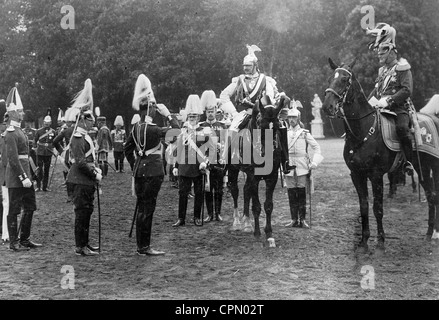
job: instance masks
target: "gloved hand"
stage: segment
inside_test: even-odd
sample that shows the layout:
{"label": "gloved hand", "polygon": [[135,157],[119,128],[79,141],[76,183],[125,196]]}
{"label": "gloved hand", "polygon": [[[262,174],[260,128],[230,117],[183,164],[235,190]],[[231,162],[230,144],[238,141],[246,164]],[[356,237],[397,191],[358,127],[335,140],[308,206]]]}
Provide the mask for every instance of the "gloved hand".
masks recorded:
{"label": "gloved hand", "polygon": [[102,179],[102,174],[98,173],[96,173],[96,178],[95,176],[96,181],[100,182]]}
{"label": "gloved hand", "polygon": [[170,115],[170,111],[168,109],[164,104],[157,104],[157,109],[159,113],[165,117],[168,117]]}
{"label": "gloved hand", "polygon": [[203,162],[202,162],[199,167],[199,170],[204,171],[202,170],[206,170],[207,166],[207,163]]}
{"label": "gloved hand", "polygon": [[172,172],[174,176],[178,176],[179,171],[178,170],[177,168],[174,168]]}
{"label": "gloved hand", "polygon": [[313,170],[317,168],[317,164],[315,162],[311,162],[310,167],[311,170]]}
{"label": "gloved hand", "polygon": [[388,98],[381,98],[378,102],[377,107],[380,108],[385,108],[389,106],[387,99]]}
{"label": "gloved hand", "polygon": [[29,178],[25,178],[27,179],[22,180],[23,187],[28,188],[32,187],[32,183]]}
{"label": "gloved hand", "polygon": [[100,168],[96,167],[95,169],[96,173],[101,174],[102,174],[102,170]]}

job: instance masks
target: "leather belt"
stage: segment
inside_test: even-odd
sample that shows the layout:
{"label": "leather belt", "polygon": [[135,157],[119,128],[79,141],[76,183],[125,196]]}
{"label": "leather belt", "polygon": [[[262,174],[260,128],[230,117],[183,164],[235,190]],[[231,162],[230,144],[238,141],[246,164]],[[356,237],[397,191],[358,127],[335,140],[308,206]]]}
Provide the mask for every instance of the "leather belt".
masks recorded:
{"label": "leather belt", "polygon": [[27,155],[18,155],[18,159],[27,159],[30,157]]}
{"label": "leather belt", "polygon": [[39,145],[47,147],[49,146],[49,143],[42,143],[38,142],[38,146]]}
{"label": "leather belt", "polygon": [[[71,164],[72,162],[72,164],[76,162],[74,158],[70,159],[69,160]],[[88,163],[94,164],[94,161],[90,162],[85,162]]]}

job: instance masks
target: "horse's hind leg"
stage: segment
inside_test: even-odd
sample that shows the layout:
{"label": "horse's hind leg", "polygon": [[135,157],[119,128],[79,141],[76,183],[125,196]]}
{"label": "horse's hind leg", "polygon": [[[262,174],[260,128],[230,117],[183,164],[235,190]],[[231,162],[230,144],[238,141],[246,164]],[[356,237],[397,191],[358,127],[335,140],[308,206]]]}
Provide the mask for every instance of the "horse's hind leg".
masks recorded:
{"label": "horse's hind leg", "polygon": [[238,169],[231,167],[228,170],[228,175],[230,190],[231,196],[232,194],[234,204],[233,219],[233,224],[231,228],[232,231],[239,230],[242,228],[240,220],[239,212],[238,207],[238,200],[239,194],[238,181],[239,169]]}
{"label": "horse's hind leg", "polygon": [[[273,195],[274,191],[277,181],[277,176],[273,179],[267,179],[266,182],[266,199],[264,203],[264,208],[266,216],[266,223],[264,231],[265,231],[267,241],[268,241],[270,247],[275,247],[275,241],[273,237],[272,236],[272,227],[271,223],[273,208]],[[276,169],[276,173],[277,175],[277,170]]]}
{"label": "horse's hind leg", "polygon": [[385,235],[383,225],[383,175],[379,173],[375,173],[373,177],[371,178],[373,194],[374,201],[373,205],[373,209],[377,224],[377,249],[384,250]]}
{"label": "horse's hind leg", "polygon": [[[428,205],[428,227],[426,235],[426,239],[427,241],[431,240],[434,232],[435,227],[436,209],[438,202],[437,196],[434,185],[434,177],[435,176],[431,177],[431,172],[432,168],[424,162],[422,165],[422,181],[420,181],[425,193],[426,198]],[[419,175],[419,168],[420,167],[416,166],[417,171]]]}
{"label": "horse's hind leg", "polygon": [[360,250],[368,251],[368,245],[367,243],[370,236],[369,222],[368,209],[369,211],[368,197],[367,180],[367,176],[363,174],[359,173],[351,172],[351,178],[353,182],[357,192],[359,198],[360,210],[362,225],[362,237],[359,246]]}
{"label": "horse's hind leg", "polygon": [[[249,210],[250,212],[250,200],[253,199],[253,206],[255,206],[254,200],[255,194],[258,195],[258,191],[255,180],[254,175],[252,172],[247,172],[246,181],[245,180],[244,191],[244,222],[243,231],[246,232],[252,232],[253,228],[250,221]],[[257,199],[257,202],[259,202],[259,199]],[[256,185],[256,189],[255,191],[255,187]],[[259,226],[257,226],[258,228],[259,230]],[[256,230],[256,225],[255,228]]]}

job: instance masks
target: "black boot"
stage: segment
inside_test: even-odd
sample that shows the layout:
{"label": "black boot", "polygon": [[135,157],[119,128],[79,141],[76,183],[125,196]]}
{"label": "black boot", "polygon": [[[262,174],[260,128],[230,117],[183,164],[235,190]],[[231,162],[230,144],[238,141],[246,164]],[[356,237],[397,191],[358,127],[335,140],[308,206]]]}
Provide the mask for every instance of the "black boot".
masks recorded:
{"label": "black boot", "polygon": [[206,206],[208,214],[208,215],[204,220],[204,222],[209,222],[213,220],[213,213],[214,209],[213,194],[212,192],[206,192],[205,195]]}
{"label": "black boot", "polygon": [[221,216],[222,197],[223,195],[222,193],[216,192],[215,195],[215,220],[217,221],[221,221],[223,220]]}
{"label": "black boot", "polygon": [[288,188],[288,195],[289,203],[291,218],[291,222],[284,226],[289,227],[299,227],[298,210],[299,207],[297,195],[297,188]]}
{"label": "black boot", "polygon": [[43,244],[36,243],[30,240],[31,227],[32,223],[33,215],[33,211],[25,211],[23,214],[22,218],[23,220],[20,235],[20,244],[24,247],[31,248],[35,248],[43,246],[41,245]]}
{"label": "black boot", "polygon": [[412,153],[413,155],[412,144],[411,139],[407,136],[401,139],[401,146],[406,159],[406,161],[404,165],[404,172],[410,176],[413,176],[414,172],[414,168],[412,164]]}
{"label": "black boot", "polygon": [[179,206],[178,221],[171,226],[176,227],[177,227],[185,225],[185,220],[187,208],[188,200],[187,196],[183,193],[180,193],[179,196]]}
{"label": "black boot", "polygon": [[299,215],[299,227],[302,228],[309,228],[309,226],[306,222],[306,188],[299,188],[298,191],[298,195],[299,209],[298,207]]}
{"label": "black boot", "polygon": [[8,215],[7,217],[7,221],[9,236],[10,246],[9,244],[9,249],[13,251],[27,251],[30,249],[27,247],[23,247],[23,246],[19,244],[17,233],[18,233],[17,228],[17,216],[15,215]]}
{"label": "black boot", "polygon": [[103,168],[104,168],[103,172],[103,176],[106,177],[108,173],[108,168],[109,166],[107,162],[105,162]]}

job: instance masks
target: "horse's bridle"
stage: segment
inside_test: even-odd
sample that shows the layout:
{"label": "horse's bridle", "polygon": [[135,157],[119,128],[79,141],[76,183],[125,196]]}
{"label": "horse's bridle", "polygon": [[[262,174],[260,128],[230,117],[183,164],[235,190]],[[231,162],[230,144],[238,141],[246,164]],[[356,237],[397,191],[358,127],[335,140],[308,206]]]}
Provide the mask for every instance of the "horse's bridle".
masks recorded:
{"label": "horse's bridle", "polygon": [[359,118],[347,118],[343,108],[343,105],[346,103],[347,95],[351,87],[353,75],[351,71],[341,67],[335,69],[336,73],[339,70],[343,71],[349,74],[349,78],[348,83],[344,90],[340,93],[336,92],[333,88],[328,88],[325,90],[325,94],[329,92],[335,95],[338,99],[336,106],[336,110],[335,115],[344,120],[350,132],[354,138],[358,140],[363,142],[367,141],[369,136],[373,135],[375,131],[375,127],[377,122],[377,118],[375,118],[374,124],[369,130],[368,135],[363,140],[355,135],[350,125],[348,120],[360,120],[370,115],[371,114],[376,112],[375,110]]}

